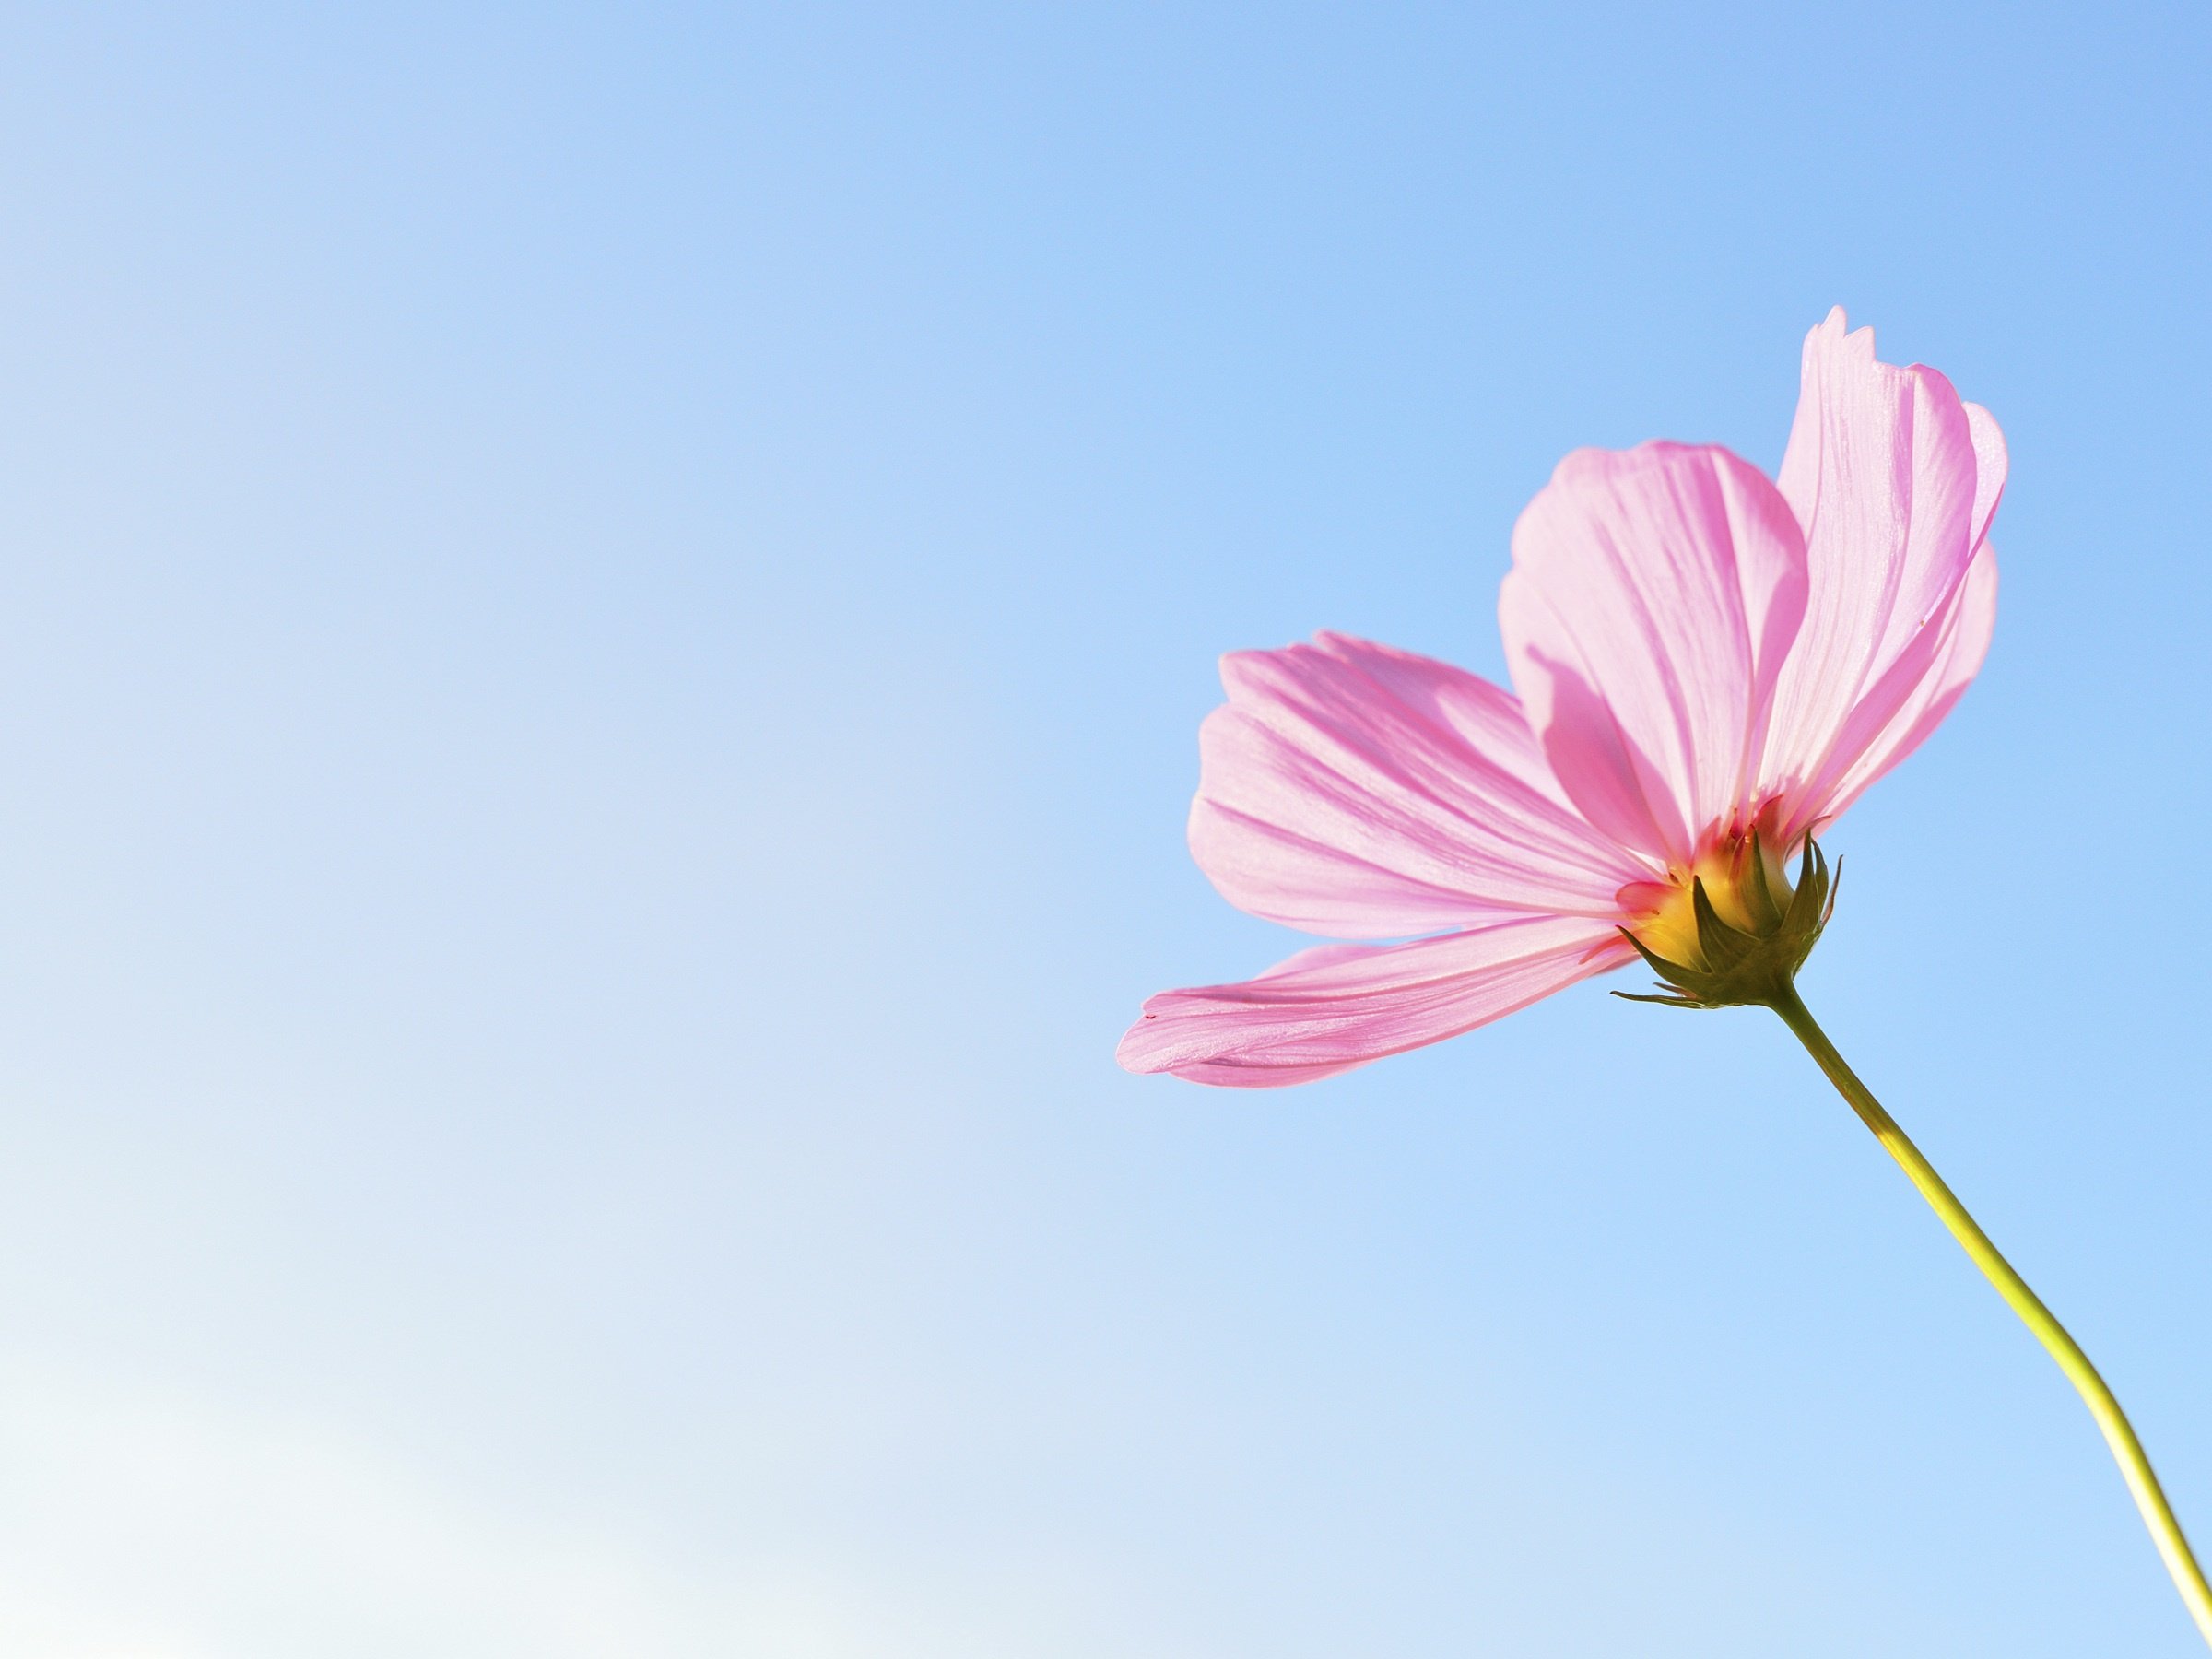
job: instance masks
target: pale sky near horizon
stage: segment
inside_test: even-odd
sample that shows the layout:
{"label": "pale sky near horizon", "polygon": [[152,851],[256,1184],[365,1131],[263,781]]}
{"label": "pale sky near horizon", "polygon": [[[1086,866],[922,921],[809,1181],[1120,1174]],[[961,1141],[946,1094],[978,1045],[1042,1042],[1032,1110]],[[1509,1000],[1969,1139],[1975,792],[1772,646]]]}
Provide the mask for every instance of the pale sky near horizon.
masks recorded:
{"label": "pale sky near horizon", "polygon": [[2209,18],[2199,7],[12,7],[0,117],[0,1659],[2045,1659],[2199,1652],[2087,1415],[1771,1018],[1635,1007],[1590,984],[1473,1036],[1297,1091],[1229,1095],[1117,1071],[1112,1044],[1147,992],[1251,974],[1302,941],[1230,910],[1190,865],[1181,832],[1219,653],[1336,628],[1500,673],[1493,606],[1513,517],[1567,449],[1673,436],[1780,460],[1804,333],[1833,302],[1995,411],[2012,448],[1995,650],[1952,722],[1838,827],[1841,908],[1803,984],[1833,1035],[2108,1372],[2199,1536],[2212,1542],[2212,1137],[2201,1049],[2212,897],[2190,874],[2211,793]]}

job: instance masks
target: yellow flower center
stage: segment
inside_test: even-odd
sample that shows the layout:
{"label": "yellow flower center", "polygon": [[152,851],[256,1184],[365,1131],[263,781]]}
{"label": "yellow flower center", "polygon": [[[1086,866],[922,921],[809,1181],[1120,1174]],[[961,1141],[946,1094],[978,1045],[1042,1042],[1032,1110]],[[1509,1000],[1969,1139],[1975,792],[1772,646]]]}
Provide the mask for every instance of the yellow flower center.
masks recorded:
{"label": "yellow flower center", "polygon": [[1823,932],[1832,909],[1834,885],[1826,855],[1806,837],[1796,884],[1791,884],[1780,857],[1755,829],[1715,838],[1688,869],[1671,870],[1664,880],[1634,883],[1619,891],[1630,937],[1666,989],[1660,995],[1629,997],[1688,1007],[1715,1007],[1758,1004],[1781,1008],[1793,994],[1793,978]]}
{"label": "yellow flower center", "polygon": [[1772,934],[1788,910],[1794,890],[1782,853],[1749,833],[1731,833],[1712,841],[1688,869],[1671,869],[1665,880],[1635,883],[1622,889],[1619,899],[1632,918],[1629,927],[1647,949],[1666,959],[1700,969],[1708,965],[1695,912],[1695,885],[1700,882],[1718,918],[1744,933],[1760,936]]}

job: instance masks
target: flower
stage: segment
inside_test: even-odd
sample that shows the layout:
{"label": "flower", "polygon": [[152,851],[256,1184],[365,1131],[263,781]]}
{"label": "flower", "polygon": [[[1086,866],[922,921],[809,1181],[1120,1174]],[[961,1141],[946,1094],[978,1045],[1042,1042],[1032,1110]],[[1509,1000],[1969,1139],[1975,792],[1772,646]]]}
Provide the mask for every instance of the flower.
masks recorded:
{"label": "flower", "polygon": [[[1514,693],[1446,664],[1343,635],[1223,659],[1228,702],[1203,723],[1201,781],[1188,827],[1193,855],[1224,897],[1249,912],[1340,941],[1302,951],[1250,981],[1156,994],[1119,1047],[1123,1065],[1218,1085],[1265,1087],[1309,1081],[1465,1031],[1644,954],[1691,1004],[1762,999],[1727,976],[1752,955],[1786,982],[1826,917],[1827,871],[1809,841],[1934,731],[1980,668],[1994,626],[1997,572],[1987,535],[2006,471],[1996,422],[1931,368],[1878,362],[1871,330],[1849,331],[1839,307],[1806,336],[1800,402],[1777,480],[1719,446],[1663,443],[1571,453],[1518,520],[1499,611]],[[1819,888],[1802,902],[1783,872],[1793,856]]]}

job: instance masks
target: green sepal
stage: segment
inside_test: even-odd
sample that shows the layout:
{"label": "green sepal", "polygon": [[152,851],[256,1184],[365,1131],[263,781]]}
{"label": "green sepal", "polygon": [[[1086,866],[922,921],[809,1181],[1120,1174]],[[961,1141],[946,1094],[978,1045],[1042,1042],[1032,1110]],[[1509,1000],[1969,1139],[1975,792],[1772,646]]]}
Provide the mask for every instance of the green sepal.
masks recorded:
{"label": "green sepal", "polygon": [[1798,881],[1781,926],[1784,932],[1816,938],[1825,921],[1824,910],[1829,886],[1827,861],[1811,836],[1806,838]]}
{"label": "green sepal", "polygon": [[1702,878],[1693,877],[1692,904],[1700,945],[1710,972],[1723,975],[1736,967],[1759,947],[1759,935],[1743,932],[1721,917],[1712,904]]}
{"label": "green sepal", "polygon": [[1761,931],[1771,929],[1783,920],[1785,913],[1784,905],[1774,894],[1768,874],[1764,846],[1757,830],[1750,831],[1747,843],[1750,877],[1744,885],[1749,909],[1754,912],[1754,927]]}

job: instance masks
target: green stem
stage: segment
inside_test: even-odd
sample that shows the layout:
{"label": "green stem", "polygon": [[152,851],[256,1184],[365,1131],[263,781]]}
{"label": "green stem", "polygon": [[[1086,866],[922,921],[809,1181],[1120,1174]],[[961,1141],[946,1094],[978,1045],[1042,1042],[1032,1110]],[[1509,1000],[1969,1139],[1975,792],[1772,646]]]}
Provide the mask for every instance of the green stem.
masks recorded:
{"label": "green stem", "polygon": [[2005,1258],[1925,1158],[1842,1059],[1793,988],[1787,990],[1771,1005],[1992,1284],[2053,1359],[2088,1406],[2116,1462],[2166,1567],[2200,1634],[2212,1645],[2212,1593],[2138,1440],[2115,1397],[2082,1349]]}

